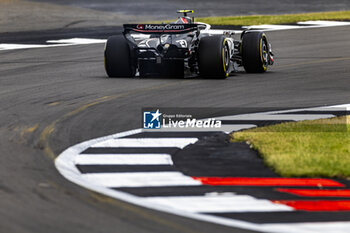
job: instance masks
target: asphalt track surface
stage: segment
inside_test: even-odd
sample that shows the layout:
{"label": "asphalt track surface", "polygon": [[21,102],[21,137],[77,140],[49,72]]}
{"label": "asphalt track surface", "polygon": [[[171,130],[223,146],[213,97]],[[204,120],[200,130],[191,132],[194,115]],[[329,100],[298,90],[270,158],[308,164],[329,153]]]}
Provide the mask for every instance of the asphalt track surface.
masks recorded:
{"label": "asphalt track surface", "polygon": [[37,49],[1,51],[0,82],[0,145],[1,150],[0,165],[0,232],[153,232],[184,232],[188,233],[201,232],[247,232],[246,230],[234,229],[157,212],[107,198],[83,189],[67,181],[58,174],[53,164],[53,158],[69,146],[90,139],[140,127],[141,108],[148,106],[171,107],[229,107],[246,108],[277,107],[283,109],[348,103],[350,98],[349,84],[350,70],[350,38],[349,27],[292,30],[267,33],[276,54],[276,64],[268,73],[260,74],[238,73],[224,80],[148,78],[146,79],[134,78],[107,79],[103,67],[103,44]]}
{"label": "asphalt track surface", "polygon": [[171,15],[174,15],[174,11],[177,9],[191,9],[195,10],[196,16],[200,16],[237,15],[268,14],[276,14],[324,11],[341,10],[345,10],[349,8],[349,2],[346,0],[306,0],[290,0],[286,1],[276,0],[265,1],[257,0],[222,0],[218,1],[206,0],[196,0],[192,1],[184,0],[171,1],[167,0],[150,0],[146,2],[142,0],[104,0],[100,1],[92,0],[77,0],[73,1],[69,0],[33,0],[40,2],[47,2],[66,5],[70,5],[99,10],[121,13],[127,15],[151,15],[155,18],[167,18]]}

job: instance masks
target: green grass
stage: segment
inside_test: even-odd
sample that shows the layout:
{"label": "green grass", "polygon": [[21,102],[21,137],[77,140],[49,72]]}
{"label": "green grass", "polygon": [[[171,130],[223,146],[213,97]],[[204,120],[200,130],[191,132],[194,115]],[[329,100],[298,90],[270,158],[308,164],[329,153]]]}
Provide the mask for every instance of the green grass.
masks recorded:
{"label": "green grass", "polygon": [[250,144],[253,149],[257,150],[262,157],[266,165],[282,176],[291,177],[350,177],[350,125],[348,124],[350,117],[340,117],[320,120],[285,123],[272,126],[250,129],[232,134],[232,141],[237,142],[245,141]]}
{"label": "green grass", "polygon": [[[199,22],[202,22],[214,25],[242,25],[247,26],[251,25],[272,24],[283,24],[294,23],[303,21],[316,20],[340,20],[338,21],[346,20],[350,20],[350,11],[336,11],[332,12],[325,12],[309,13],[295,14],[273,15],[261,15],[239,16],[213,17],[199,18],[194,19]],[[169,21],[163,21],[166,23],[174,21],[173,19]],[[152,22],[155,23],[161,23],[159,22]]]}

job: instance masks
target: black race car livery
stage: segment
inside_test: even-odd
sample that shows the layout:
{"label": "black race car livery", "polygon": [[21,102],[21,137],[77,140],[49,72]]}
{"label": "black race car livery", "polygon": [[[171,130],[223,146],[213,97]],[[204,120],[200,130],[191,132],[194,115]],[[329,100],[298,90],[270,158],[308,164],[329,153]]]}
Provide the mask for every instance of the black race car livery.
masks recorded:
{"label": "black race car livery", "polygon": [[236,71],[242,66],[247,72],[254,73],[261,73],[266,71],[268,67],[274,63],[271,45],[268,43],[266,35],[261,31],[254,31],[246,30],[242,32],[239,39],[235,39],[235,31],[211,30],[211,26],[204,23],[194,22],[194,18],[188,17],[187,13],[194,13],[190,10],[182,10],[177,12],[185,14],[175,22],[166,24],[123,24],[124,30],[122,35],[118,35],[108,38],[105,48],[105,65],[106,71],[109,77],[155,76],[159,75],[172,77],[197,76],[208,78],[226,78],[232,73]]}

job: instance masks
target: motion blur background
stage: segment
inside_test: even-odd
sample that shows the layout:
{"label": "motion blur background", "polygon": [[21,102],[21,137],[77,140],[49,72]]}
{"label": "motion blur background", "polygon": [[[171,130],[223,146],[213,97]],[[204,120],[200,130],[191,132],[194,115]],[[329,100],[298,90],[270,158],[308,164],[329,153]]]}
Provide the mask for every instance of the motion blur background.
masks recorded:
{"label": "motion blur background", "polygon": [[349,0],[272,0],[268,1],[254,0],[222,0],[218,1],[206,0],[195,0],[191,1],[183,0],[172,1],[168,0],[150,0],[148,1],[138,0],[40,0],[30,1],[26,0],[0,0],[0,32],[24,31],[73,27],[109,26],[120,25],[126,22],[152,20],[171,19],[176,18],[176,9],[191,9],[195,10],[195,16],[218,16],[241,15],[268,14],[279,14],[309,12],[327,11],[344,10],[349,9]]}

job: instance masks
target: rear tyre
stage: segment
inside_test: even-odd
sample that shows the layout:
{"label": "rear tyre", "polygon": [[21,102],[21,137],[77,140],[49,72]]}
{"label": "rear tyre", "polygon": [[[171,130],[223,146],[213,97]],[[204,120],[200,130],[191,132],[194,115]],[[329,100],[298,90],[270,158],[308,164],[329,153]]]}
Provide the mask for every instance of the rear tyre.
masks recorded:
{"label": "rear tyre", "polygon": [[217,35],[215,36],[205,37],[201,38],[199,45],[198,58],[199,73],[201,77],[210,78],[220,79],[224,79],[229,76],[230,54],[228,43],[225,37],[221,35]]}
{"label": "rear tyre", "polygon": [[105,68],[106,72],[109,77],[131,77],[135,76],[136,69],[132,62],[130,46],[124,36],[119,35],[117,36],[113,36],[108,38],[105,48],[104,56],[105,58]]}
{"label": "rear tyre", "polygon": [[243,35],[242,42],[242,60],[245,71],[249,73],[262,73],[266,71],[268,66],[269,47],[266,36],[263,32],[255,31],[252,32],[248,32]]}

